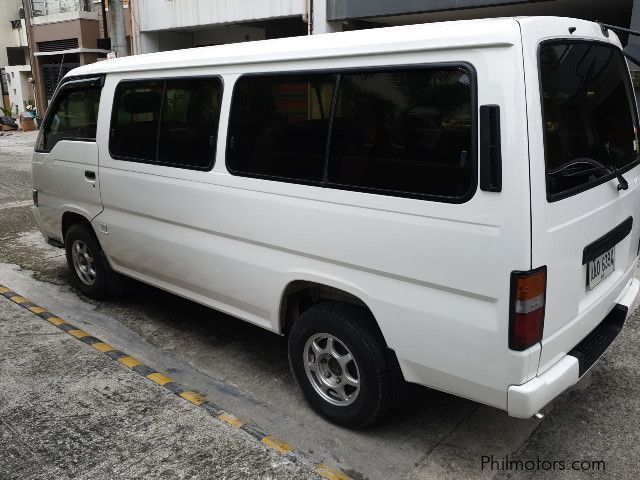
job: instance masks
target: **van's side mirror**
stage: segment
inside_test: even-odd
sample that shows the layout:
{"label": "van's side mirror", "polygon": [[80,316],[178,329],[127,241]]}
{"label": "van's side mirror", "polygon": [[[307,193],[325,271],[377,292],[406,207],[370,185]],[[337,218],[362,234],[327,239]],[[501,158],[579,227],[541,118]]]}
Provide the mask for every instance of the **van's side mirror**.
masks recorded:
{"label": "van's side mirror", "polygon": [[499,192],[502,190],[502,176],[500,120],[500,107],[497,105],[484,105],[480,107],[480,187],[482,191]]}

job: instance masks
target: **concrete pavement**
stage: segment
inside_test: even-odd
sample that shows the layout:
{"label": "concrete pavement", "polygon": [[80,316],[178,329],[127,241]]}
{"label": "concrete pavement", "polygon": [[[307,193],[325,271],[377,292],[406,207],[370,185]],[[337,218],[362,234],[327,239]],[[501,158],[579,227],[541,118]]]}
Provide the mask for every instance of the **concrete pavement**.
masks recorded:
{"label": "concrete pavement", "polygon": [[0,446],[0,479],[63,479],[67,478],[118,479],[164,478],[169,479],[239,479],[250,478],[273,479],[308,479],[319,478],[303,465],[297,464],[250,438],[246,434],[212,418],[203,410],[177,397],[29,312],[0,296]]}

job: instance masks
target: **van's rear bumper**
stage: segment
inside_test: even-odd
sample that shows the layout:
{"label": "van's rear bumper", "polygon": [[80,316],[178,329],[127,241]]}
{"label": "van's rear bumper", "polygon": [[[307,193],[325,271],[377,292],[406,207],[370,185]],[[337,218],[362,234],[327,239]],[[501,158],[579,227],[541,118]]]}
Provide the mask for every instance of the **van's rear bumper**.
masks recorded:
{"label": "van's rear bumper", "polygon": [[640,281],[632,279],[617,299],[615,307],[607,316],[585,339],[553,366],[526,383],[509,387],[507,409],[510,416],[522,418],[528,418],[534,415],[548,403],[561,393],[576,383],[595,363],[617,336],[640,292]]}

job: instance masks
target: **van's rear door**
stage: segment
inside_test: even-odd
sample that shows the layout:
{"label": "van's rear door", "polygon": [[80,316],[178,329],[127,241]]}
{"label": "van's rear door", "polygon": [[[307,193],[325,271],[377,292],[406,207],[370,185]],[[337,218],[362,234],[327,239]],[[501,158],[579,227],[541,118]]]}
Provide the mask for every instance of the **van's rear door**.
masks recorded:
{"label": "van's rear door", "polygon": [[638,155],[638,117],[630,76],[617,37],[611,31],[607,37],[596,24],[578,20],[557,18],[535,19],[519,19],[522,30],[528,103],[532,220],[532,268],[547,265],[547,290],[545,319],[539,373],[543,372],[568,352],[596,327],[613,308],[618,298],[632,278],[638,250],[640,223],[640,199]]}

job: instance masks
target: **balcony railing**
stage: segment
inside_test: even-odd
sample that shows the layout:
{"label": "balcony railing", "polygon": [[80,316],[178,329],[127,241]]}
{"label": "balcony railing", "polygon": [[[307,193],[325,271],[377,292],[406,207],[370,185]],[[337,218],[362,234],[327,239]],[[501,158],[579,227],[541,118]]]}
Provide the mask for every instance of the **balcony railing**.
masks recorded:
{"label": "balcony railing", "polygon": [[50,15],[62,13],[84,11],[89,12],[93,11],[92,0],[32,0],[33,17]]}

